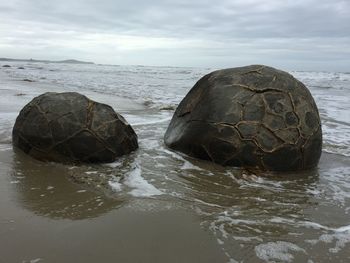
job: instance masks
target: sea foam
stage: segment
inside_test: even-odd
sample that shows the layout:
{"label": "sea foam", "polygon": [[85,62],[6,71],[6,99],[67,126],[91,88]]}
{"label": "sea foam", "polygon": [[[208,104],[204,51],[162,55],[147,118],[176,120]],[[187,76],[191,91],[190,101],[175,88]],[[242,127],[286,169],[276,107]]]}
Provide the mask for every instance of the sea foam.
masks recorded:
{"label": "sea foam", "polygon": [[149,197],[163,194],[162,192],[155,187],[142,177],[142,173],[141,169],[139,165],[136,165],[134,169],[127,175],[125,180],[124,183],[131,188],[134,188],[129,193],[134,196],[139,197]]}

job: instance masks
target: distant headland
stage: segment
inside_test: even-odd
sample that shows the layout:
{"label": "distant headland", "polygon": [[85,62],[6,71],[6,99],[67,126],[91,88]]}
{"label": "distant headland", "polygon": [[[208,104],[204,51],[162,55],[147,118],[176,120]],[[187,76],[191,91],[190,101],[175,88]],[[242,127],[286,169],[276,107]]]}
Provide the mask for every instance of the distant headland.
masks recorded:
{"label": "distant headland", "polygon": [[58,63],[75,64],[96,64],[93,62],[89,62],[81,61],[73,59],[69,59],[60,61],[42,60],[30,59],[20,59],[4,58],[0,58],[0,61],[5,61],[22,62],[30,62],[37,63],[35,62],[48,63]]}

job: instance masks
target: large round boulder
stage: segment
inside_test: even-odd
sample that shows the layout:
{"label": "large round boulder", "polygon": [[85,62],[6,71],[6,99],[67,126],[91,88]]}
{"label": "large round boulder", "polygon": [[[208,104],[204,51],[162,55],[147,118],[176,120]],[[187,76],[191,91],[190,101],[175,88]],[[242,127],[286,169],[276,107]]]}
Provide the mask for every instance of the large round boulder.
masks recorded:
{"label": "large round boulder", "polygon": [[41,95],[35,98],[23,108],[17,118],[14,126],[12,135],[13,139],[13,145],[35,158],[40,160],[64,162],[112,162],[119,156],[129,153],[138,148],[137,136],[132,128],[123,117],[114,111],[110,106],[93,101],[82,95],[74,92],[58,93],[49,92]]}
{"label": "large round boulder", "polygon": [[215,162],[223,165],[240,166],[265,170],[290,171],[309,169],[316,167],[320,158],[322,146],[322,133],[320,119],[317,107],[309,91],[303,84],[288,73],[270,67],[259,65],[219,70],[211,73],[201,78],[181,102],[176,110],[165,135],[165,143],[168,147],[195,157]]}

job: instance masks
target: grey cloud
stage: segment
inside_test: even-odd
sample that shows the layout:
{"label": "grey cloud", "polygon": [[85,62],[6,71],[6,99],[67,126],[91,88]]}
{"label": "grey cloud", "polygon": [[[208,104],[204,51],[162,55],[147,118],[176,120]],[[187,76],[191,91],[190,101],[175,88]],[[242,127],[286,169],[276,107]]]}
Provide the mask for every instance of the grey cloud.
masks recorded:
{"label": "grey cloud", "polygon": [[[109,0],[99,1],[69,1],[65,0],[55,1],[30,1],[20,0],[9,15],[18,19],[55,24],[65,27],[82,28],[89,30],[103,30],[115,32],[129,32],[146,35],[150,33],[169,36],[184,36],[193,35],[206,36],[215,35],[223,38],[242,37],[318,37],[322,36],[333,37],[348,36],[350,31],[350,2],[341,0],[327,1],[322,0],[286,1],[222,1],[218,2],[193,0],[189,1],[116,1]],[[9,12],[1,8],[2,16],[6,17]]]}
{"label": "grey cloud", "polygon": [[[273,61],[320,61],[326,66],[327,61],[341,60],[343,66],[349,63],[350,37],[350,0],[288,0],[284,1],[274,0],[259,1],[255,0],[226,0],[216,1],[210,0],[144,1],[132,0],[126,1],[104,0],[62,0],[58,1],[38,0],[14,0],[0,3],[0,28],[5,36],[11,32],[10,28],[23,28],[0,42],[0,53],[2,43],[11,51],[10,45],[16,45],[16,41],[28,41],[48,50],[53,46],[67,52],[72,52],[66,44],[55,45],[55,41],[61,37],[71,37],[77,41],[73,35],[65,34],[66,30],[77,34],[77,39],[84,34],[123,34],[146,37],[173,39],[177,41],[188,40],[196,43],[176,51],[157,47],[151,48],[147,51],[136,51],[132,54],[124,51],[130,57],[145,57],[168,56],[169,65],[172,60],[188,62],[185,58],[202,61],[201,57],[218,64],[228,64],[231,58],[248,62],[255,59],[268,62]],[[183,61],[173,57],[174,53],[185,54]],[[28,35],[21,31],[35,31]],[[93,50],[97,55],[101,51]]]}

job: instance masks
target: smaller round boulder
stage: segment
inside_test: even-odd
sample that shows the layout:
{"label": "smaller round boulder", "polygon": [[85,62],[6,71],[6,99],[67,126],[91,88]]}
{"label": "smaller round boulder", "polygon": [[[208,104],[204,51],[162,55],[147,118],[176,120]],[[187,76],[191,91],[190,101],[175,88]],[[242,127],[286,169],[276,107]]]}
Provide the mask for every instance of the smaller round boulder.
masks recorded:
{"label": "smaller round boulder", "polygon": [[278,171],[294,171],[315,168],[320,158],[322,147],[322,135],[321,124],[318,110],[312,96],[307,88],[290,74],[270,67],[258,65],[214,71],[200,79],[180,103],[170,123],[165,135],[165,144],[169,147],[195,157],[212,161],[224,165],[239,166]]}
{"label": "smaller round boulder", "polygon": [[87,162],[93,163],[104,162],[113,162],[118,157],[129,153],[138,148],[137,136],[132,128],[123,117],[114,111],[112,107],[90,100],[85,96],[74,92],[58,93],[48,92],[35,98],[22,109],[16,120],[12,133],[13,145],[28,154],[37,159],[45,161],[54,161],[66,163]]}

